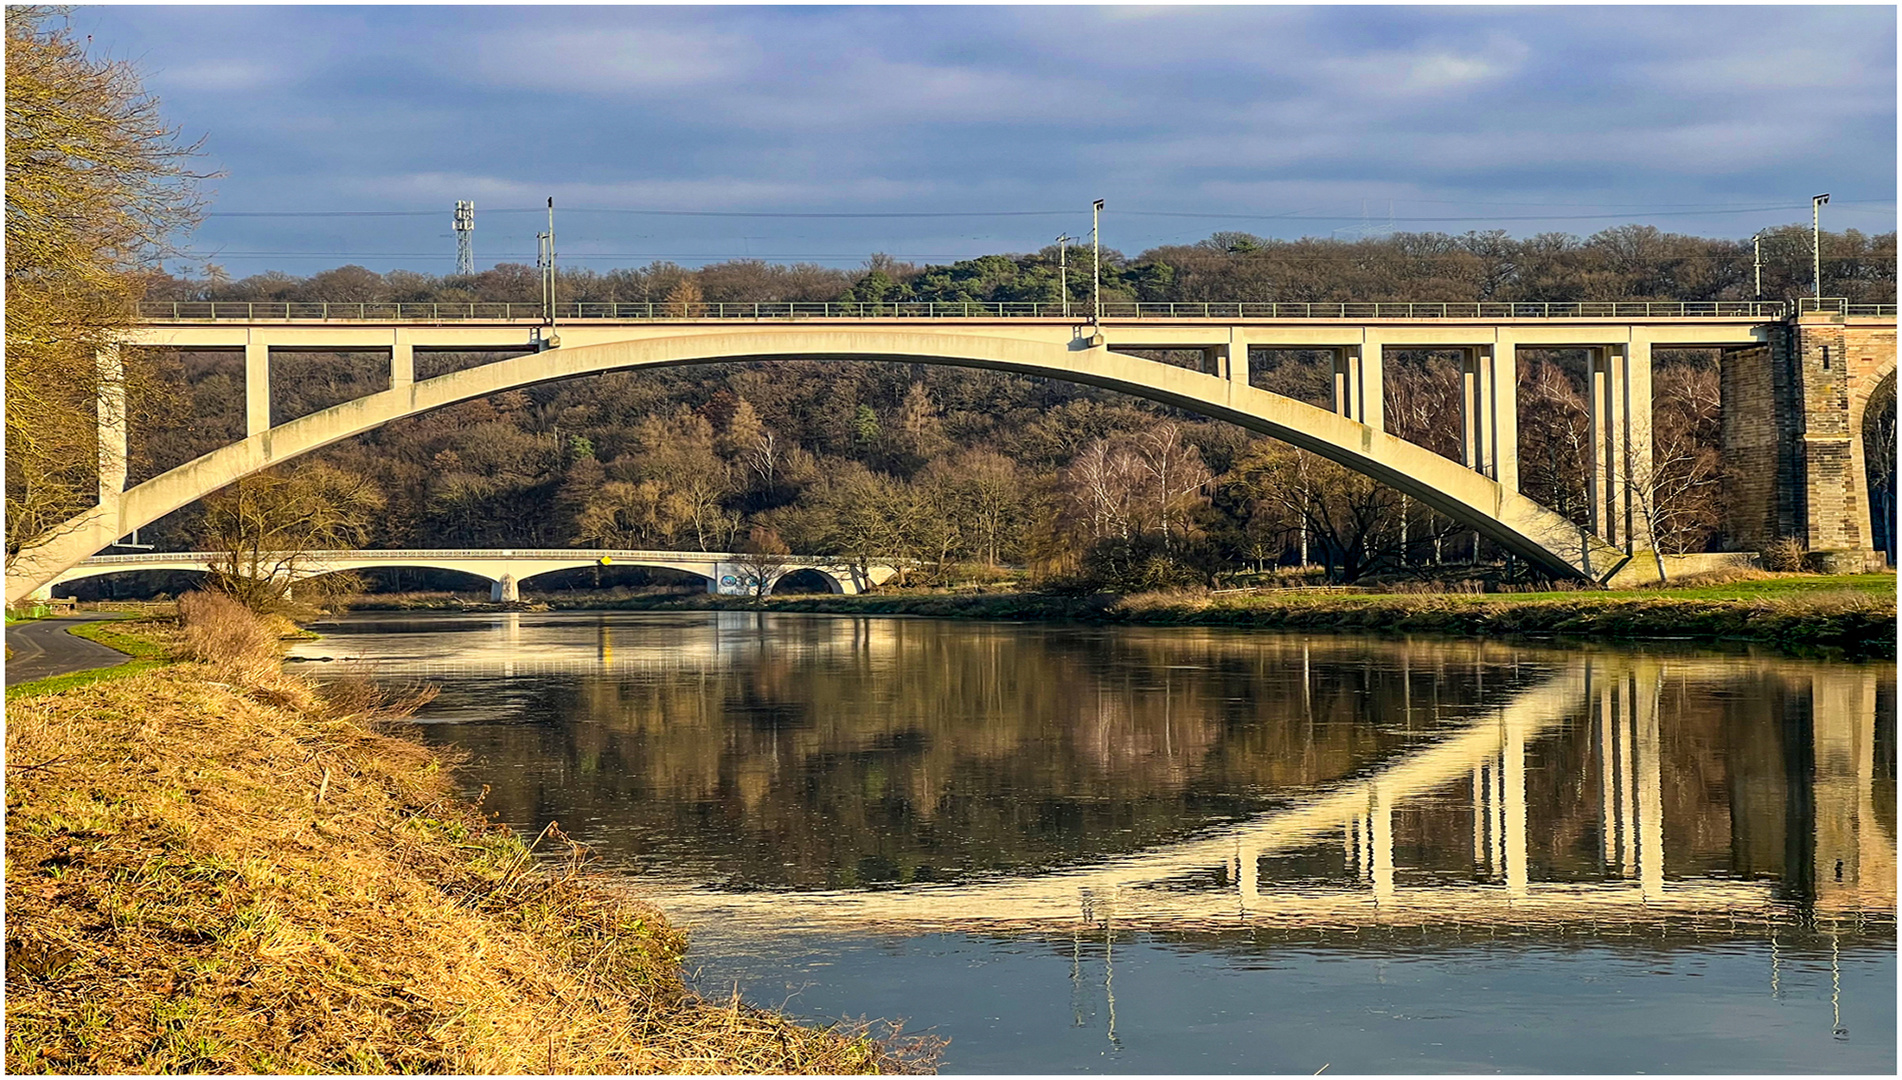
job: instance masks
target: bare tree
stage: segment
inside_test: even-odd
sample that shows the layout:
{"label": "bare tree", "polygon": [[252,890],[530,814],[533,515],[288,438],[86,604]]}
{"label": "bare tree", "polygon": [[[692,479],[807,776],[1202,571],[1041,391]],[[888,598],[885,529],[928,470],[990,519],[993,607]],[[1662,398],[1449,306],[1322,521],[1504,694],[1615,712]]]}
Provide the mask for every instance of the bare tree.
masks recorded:
{"label": "bare tree", "polygon": [[116,452],[98,437],[101,422],[123,428],[146,404],[154,382],[134,349],[121,352],[112,346],[131,321],[145,278],[178,230],[195,222],[201,207],[187,163],[197,147],[182,144],[129,63],[91,60],[52,7],[13,6],[6,10],[6,238],[5,491],[6,561],[11,565],[21,548],[46,542],[74,516],[96,502],[99,478],[117,468]]}
{"label": "bare tree", "polygon": [[291,473],[269,472],[249,477],[208,498],[204,542],[212,556],[210,577],[213,584],[255,610],[270,610],[285,604],[295,583],[311,575],[312,564],[321,560],[325,551],[360,546],[369,533],[377,511],[386,503],[383,494],[369,479],[320,463],[304,465]]}
{"label": "bare tree", "polygon": [[787,571],[788,546],[776,532],[765,526],[755,526],[749,532],[736,561],[740,585],[752,599],[755,606],[760,606]]}

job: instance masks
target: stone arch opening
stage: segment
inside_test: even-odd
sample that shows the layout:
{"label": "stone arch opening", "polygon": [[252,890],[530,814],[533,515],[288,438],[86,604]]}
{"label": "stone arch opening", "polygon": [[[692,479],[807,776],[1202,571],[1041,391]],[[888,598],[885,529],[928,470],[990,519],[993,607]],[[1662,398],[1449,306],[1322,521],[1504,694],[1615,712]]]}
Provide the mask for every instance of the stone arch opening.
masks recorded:
{"label": "stone arch opening", "polygon": [[206,579],[206,571],[186,569],[133,569],[68,579],[50,587],[52,596],[89,602],[104,600],[148,600],[167,599],[198,589]]}
{"label": "stone arch opening", "polygon": [[784,575],[773,584],[772,591],[774,595],[807,594],[825,594],[840,593],[842,589],[838,581],[830,576],[814,569],[800,569]]}
{"label": "stone arch opening", "polygon": [[381,565],[356,568],[346,572],[354,574],[364,583],[366,594],[433,593],[485,593],[493,586],[490,578],[470,572],[428,566],[408,565]]}
{"label": "stone arch opening", "polygon": [[1897,564],[1897,501],[1896,374],[1892,369],[1870,394],[1862,410],[1860,435],[1871,527],[1871,548],[1884,552],[1891,567]]}
{"label": "stone arch opening", "polygon": [[707,590],[708,580],[705,576],[681,569],[633,564],[612,563],[606,566],[596,565],[565,568],[526,576],[520,579],[519,586],[525,592],[552,593],[579,590],[623,589],[636,593],[670,593],[689,592],[702,593]]}

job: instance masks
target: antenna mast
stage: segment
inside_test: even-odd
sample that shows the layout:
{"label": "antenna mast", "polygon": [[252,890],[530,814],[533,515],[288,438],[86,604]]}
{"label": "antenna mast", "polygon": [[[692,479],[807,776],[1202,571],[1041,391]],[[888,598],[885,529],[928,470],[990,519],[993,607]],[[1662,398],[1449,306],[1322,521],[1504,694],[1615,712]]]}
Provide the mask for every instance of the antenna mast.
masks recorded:
{"label": "antenna mast", "polygon": [[472,235],[474,227],[474,205],[472,201],[456,201],[454,216],[454,227],[457,237],[457,275],[472,276],[475,272],[475,268]]}

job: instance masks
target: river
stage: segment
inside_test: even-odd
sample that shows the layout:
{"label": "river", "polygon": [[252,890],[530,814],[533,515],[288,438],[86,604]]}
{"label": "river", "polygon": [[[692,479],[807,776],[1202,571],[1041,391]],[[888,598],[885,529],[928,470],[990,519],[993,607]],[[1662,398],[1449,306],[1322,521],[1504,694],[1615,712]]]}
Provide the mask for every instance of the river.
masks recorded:
{"label": "river", "polygon": [[945,1039],[944,1072],[1895,1072],[1896,1060],[1896,667],[1658,645],[1619,647],[719,612],[343,616],[292,651],[300,672],[440,685],[416,719],[429,743],[466,752],[465,788],[525,835],[556,821],[609,871],[692,929],[696,985],[813,1019],[890,1018]]}

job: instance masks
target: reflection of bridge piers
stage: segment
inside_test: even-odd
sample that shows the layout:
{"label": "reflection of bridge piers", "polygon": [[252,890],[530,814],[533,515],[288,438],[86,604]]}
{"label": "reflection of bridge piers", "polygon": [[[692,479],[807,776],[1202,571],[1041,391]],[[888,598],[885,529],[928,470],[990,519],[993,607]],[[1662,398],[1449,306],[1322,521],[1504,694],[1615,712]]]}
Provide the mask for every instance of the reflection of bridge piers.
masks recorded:
{"label": "reflection of bridge piers", "polygon": [[1664,881],[1662,766],[1658,705],[1662,672],[1655,663],[1639,663],[1596,682],[1591,691],[1590,712],[1597,757],[1601,857],[1607,872],[1638,881],[1644,898],[1660,897]]}
{"label": "reflection of bridge piers", "polygon": [[[1895,863],[1876,729],[1881,668],[1810,666],[1792,677],[1772,676],[1773,692],[1803,701],[1816,729],[1790,764],[1805,780],[1792,799],[1812,808],[1787,819],[1789,832],[1801,838],[1805,860],[1759,876],[1701,872],[1705,852],[1692,843],[1674,867],[1666,863],[1667,818],[1702,806],[1695,743],[1667,738],[1668,702],[1700,669],[1652,657],[1595,656],[1570,664],[1469,724],[1404,752],[1375,771],[1314,792],[1290,806],[1181,842],[1026,878],[865,892],[853,890],[749,897],[697,891],[665,898],[686,916],[756,917],[788,930],[824,924],[876,925],[890,930],[1085,927],[1160,930],[1244,925],[1259,928],[1578,926],[1627,932],[1634,926],[1698,925],[1700,932],[1757,934],[1799,915],[1808,889],[1817,912],[1877,914],[1893,908]],[[1409,863],[1422,837],[1466,844],[1460,804],[1470,801],[1472,882],[1443,862]],[[1346,881],[1278,881],[1272,868],[1282,857],[1312,862],[1337,844],[1346,867]],[[1585,859],[1571,862],[1545,829],[1581,829]],[[1739,721],[1760,726],[1766,694],[1739,695]],[[1545,774],[1562,761],[1576,779]],[[1760,786],[1761,771],[1737,774]],[[1752,827],[1733,814],[1732,831]]]}

